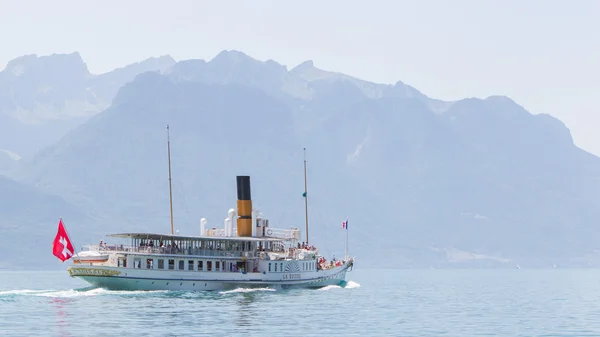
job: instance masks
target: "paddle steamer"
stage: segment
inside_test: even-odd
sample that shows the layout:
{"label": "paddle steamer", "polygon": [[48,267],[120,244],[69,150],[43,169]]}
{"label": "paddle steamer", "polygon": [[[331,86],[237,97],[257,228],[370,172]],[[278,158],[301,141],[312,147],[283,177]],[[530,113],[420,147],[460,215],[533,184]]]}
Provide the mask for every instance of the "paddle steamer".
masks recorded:
{"label": "paddle steamer", "polygon": [[[237,176],[237,209],[229,209],[222,228],[208,228],[206,219],[200,219],[200,236],[183,236],[174,234],[172,203],[172,192],[170,197],[171,213],[171,234],[145,233],[121,233],[107,235],[116,239],[125,239],[126,244],[100,242],[96,245],[88,245],[87,250],[75,254],[68,269],[69,274],[96,286],[114,290],[188,290],[209,291],[251,287],[265,287],[281,289],[299,287],[317,288],[329,285],[344,285],[346,272],[352,269],[355,260],[348,256],[340,260],[328,260],[319,254],[319,249],[308,244],[308,234],[302,242],[299,228],[281,229],[271,227],[269,220],[263,217],[252,205],[249,176]],[[306,188],[306,156],[304,162],[306,229],[308,233],[308,214]],[[169,149],[169,183],[170,179],[170,144],[167,140]]]}

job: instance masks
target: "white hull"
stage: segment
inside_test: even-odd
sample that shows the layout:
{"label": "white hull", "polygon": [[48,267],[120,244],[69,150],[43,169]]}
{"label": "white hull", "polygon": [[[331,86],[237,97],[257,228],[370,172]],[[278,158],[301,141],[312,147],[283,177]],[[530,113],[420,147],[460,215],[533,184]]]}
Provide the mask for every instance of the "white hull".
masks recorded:
{"label": "white hull", "polygon": [[[200,236],[174,235],[173,217],[171,211],[171,234],[149,233],[116,233],[110,237],[132,240],[130,245],[101,243],[73,256],[74,265],[68,267],[69,274],[85,281],[94,286],[115,290],[192,290],[205,291],[225,290],[243,287],[271,287],[280,289],[302,287],[316,288],[331,285],[344,285],[346,271],[353,266],[354,260],[345,254],[345,259],[328,261],[324,256],[319,255],[317,247],[308,245],[308,233],[305,242],[300,242],[300,231],[295,226],[287,230],[270,227],[269,220],[252,207],[249,176],[237,176],[237,210],[229,209],[222,229],[215,227],[206,230],[207,221],[204,217],[200,221]],[[59,241],[55,240],[54,254],[59,257],[56,244],[62,244],[63,255],[65,250],[73,251],[61,236]],[[306,189],[306,163],[305,159],[305,206],[307,208]],[[306,227],[308,231],[308,214],[306,210]],[[170,185],[170,153],[169,149],[169,181]]]}
{"label": "white hull", "polygon": [[[306,273],[296,274],[283,273],[275,274],[228,272],[186,272],[150,270],[97,266],[70,266],[68,270],[71,276],[79,278],[94,286],[114,290],[159,290],[212,291],[228,290],[238,288],[270,288],[279,289],[302,288],[318,288],[330,285],[343,285],[345,281],[345,274],[352,263],[347,263],[341,266],[332,269]],[[290,280],[292,274],[295,279]]]}

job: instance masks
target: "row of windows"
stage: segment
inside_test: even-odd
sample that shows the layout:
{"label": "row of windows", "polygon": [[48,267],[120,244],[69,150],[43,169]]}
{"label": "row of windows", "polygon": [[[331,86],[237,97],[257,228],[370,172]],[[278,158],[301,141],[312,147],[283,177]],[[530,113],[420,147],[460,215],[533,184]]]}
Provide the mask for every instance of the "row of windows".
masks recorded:
{"label": "row of windows", "polygon": [[[204,271],[225,271],[236,272],[243,268],[245,263],[233,261],[198,260],[170,259],[144,259],[140,257],[133,258],[134,268],[154,269],[163,270],[167,269],[170,270]],[[315,261],[308,261],[306,262],[299,262],[299,270],[286,270],[286,272],[307,271],[314,271],[316,267]],[[284,272],[284,262],[268,262],[268,272]],[[127,267],[126,258],[118,258],[118,267]],[[145,260],[145,264],[143,264],[143,260]]]}
{"label": "row of windows", "polygon": [[[284,270],[283,263],[269,263],[268,267],[268,271],[271,272],[271,271],[278,272],[283,272]],[[300,262],[301,267],[301,271],[310,271],[315,269],[315,262]]]}
{"label": "row of windows", "polygon": [[256,251],[259,246],[269,250],[274,248],[275,244],[271,242],[232,241],[228,240],[221,240],[217,239],[213,240],[173,240],[175,241],[168,240],[134,239],[133,242],[134,247],[158,247],[182,249],[217,250],[240,251]]}
{"label": "row of windows", "polygon": [[[200,260],[187,260],[187,269],[186,266],[186,260],[164,259],[146,259],[145,264],[145,269],[159,269],[197,271],[226,271],[225,268],[229,267],[231,272],[238,267],[235,267],[235,262],[226,263],[226,261]],[[142,258],[134,258],[134,268],[142,268]],[[121,258],[119,261],[119,267],[126,267],[125,259]],[[155,260],[157,262],[156,267],[154,264]]]}

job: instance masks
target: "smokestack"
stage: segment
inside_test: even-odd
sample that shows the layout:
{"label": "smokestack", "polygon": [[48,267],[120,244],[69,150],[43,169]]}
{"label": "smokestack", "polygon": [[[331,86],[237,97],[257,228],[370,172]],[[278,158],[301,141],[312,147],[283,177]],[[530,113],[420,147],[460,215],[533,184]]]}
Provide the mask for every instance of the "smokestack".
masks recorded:
{"label": "smokestack", "polygon": [[250,183],[250,176],[237,176],[237,207],[238,211],[237,228],[237,235],[240,237],[252,237],[252,207]]}

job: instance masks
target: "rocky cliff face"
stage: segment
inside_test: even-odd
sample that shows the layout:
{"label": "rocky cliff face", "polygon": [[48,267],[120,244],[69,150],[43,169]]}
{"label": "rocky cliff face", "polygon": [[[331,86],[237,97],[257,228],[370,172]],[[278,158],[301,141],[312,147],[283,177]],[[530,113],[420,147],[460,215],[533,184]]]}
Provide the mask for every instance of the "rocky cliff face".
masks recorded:
{"label": "rocky cliff face", "polygon": [[97,75],[90,74],[86,65],[77,52],[69,54],[56,54],[48,56],[26,55],[10,61],[6,67],[0,74],[0,147],[25,157],[30,156],[42,148],[54,143],[70,130],[83,123],[91,116],[107,108],[120,87],[134,78],[137,74],[149,71],[164,71],[176,62],[170,57],[152,58],[105,74]]}

